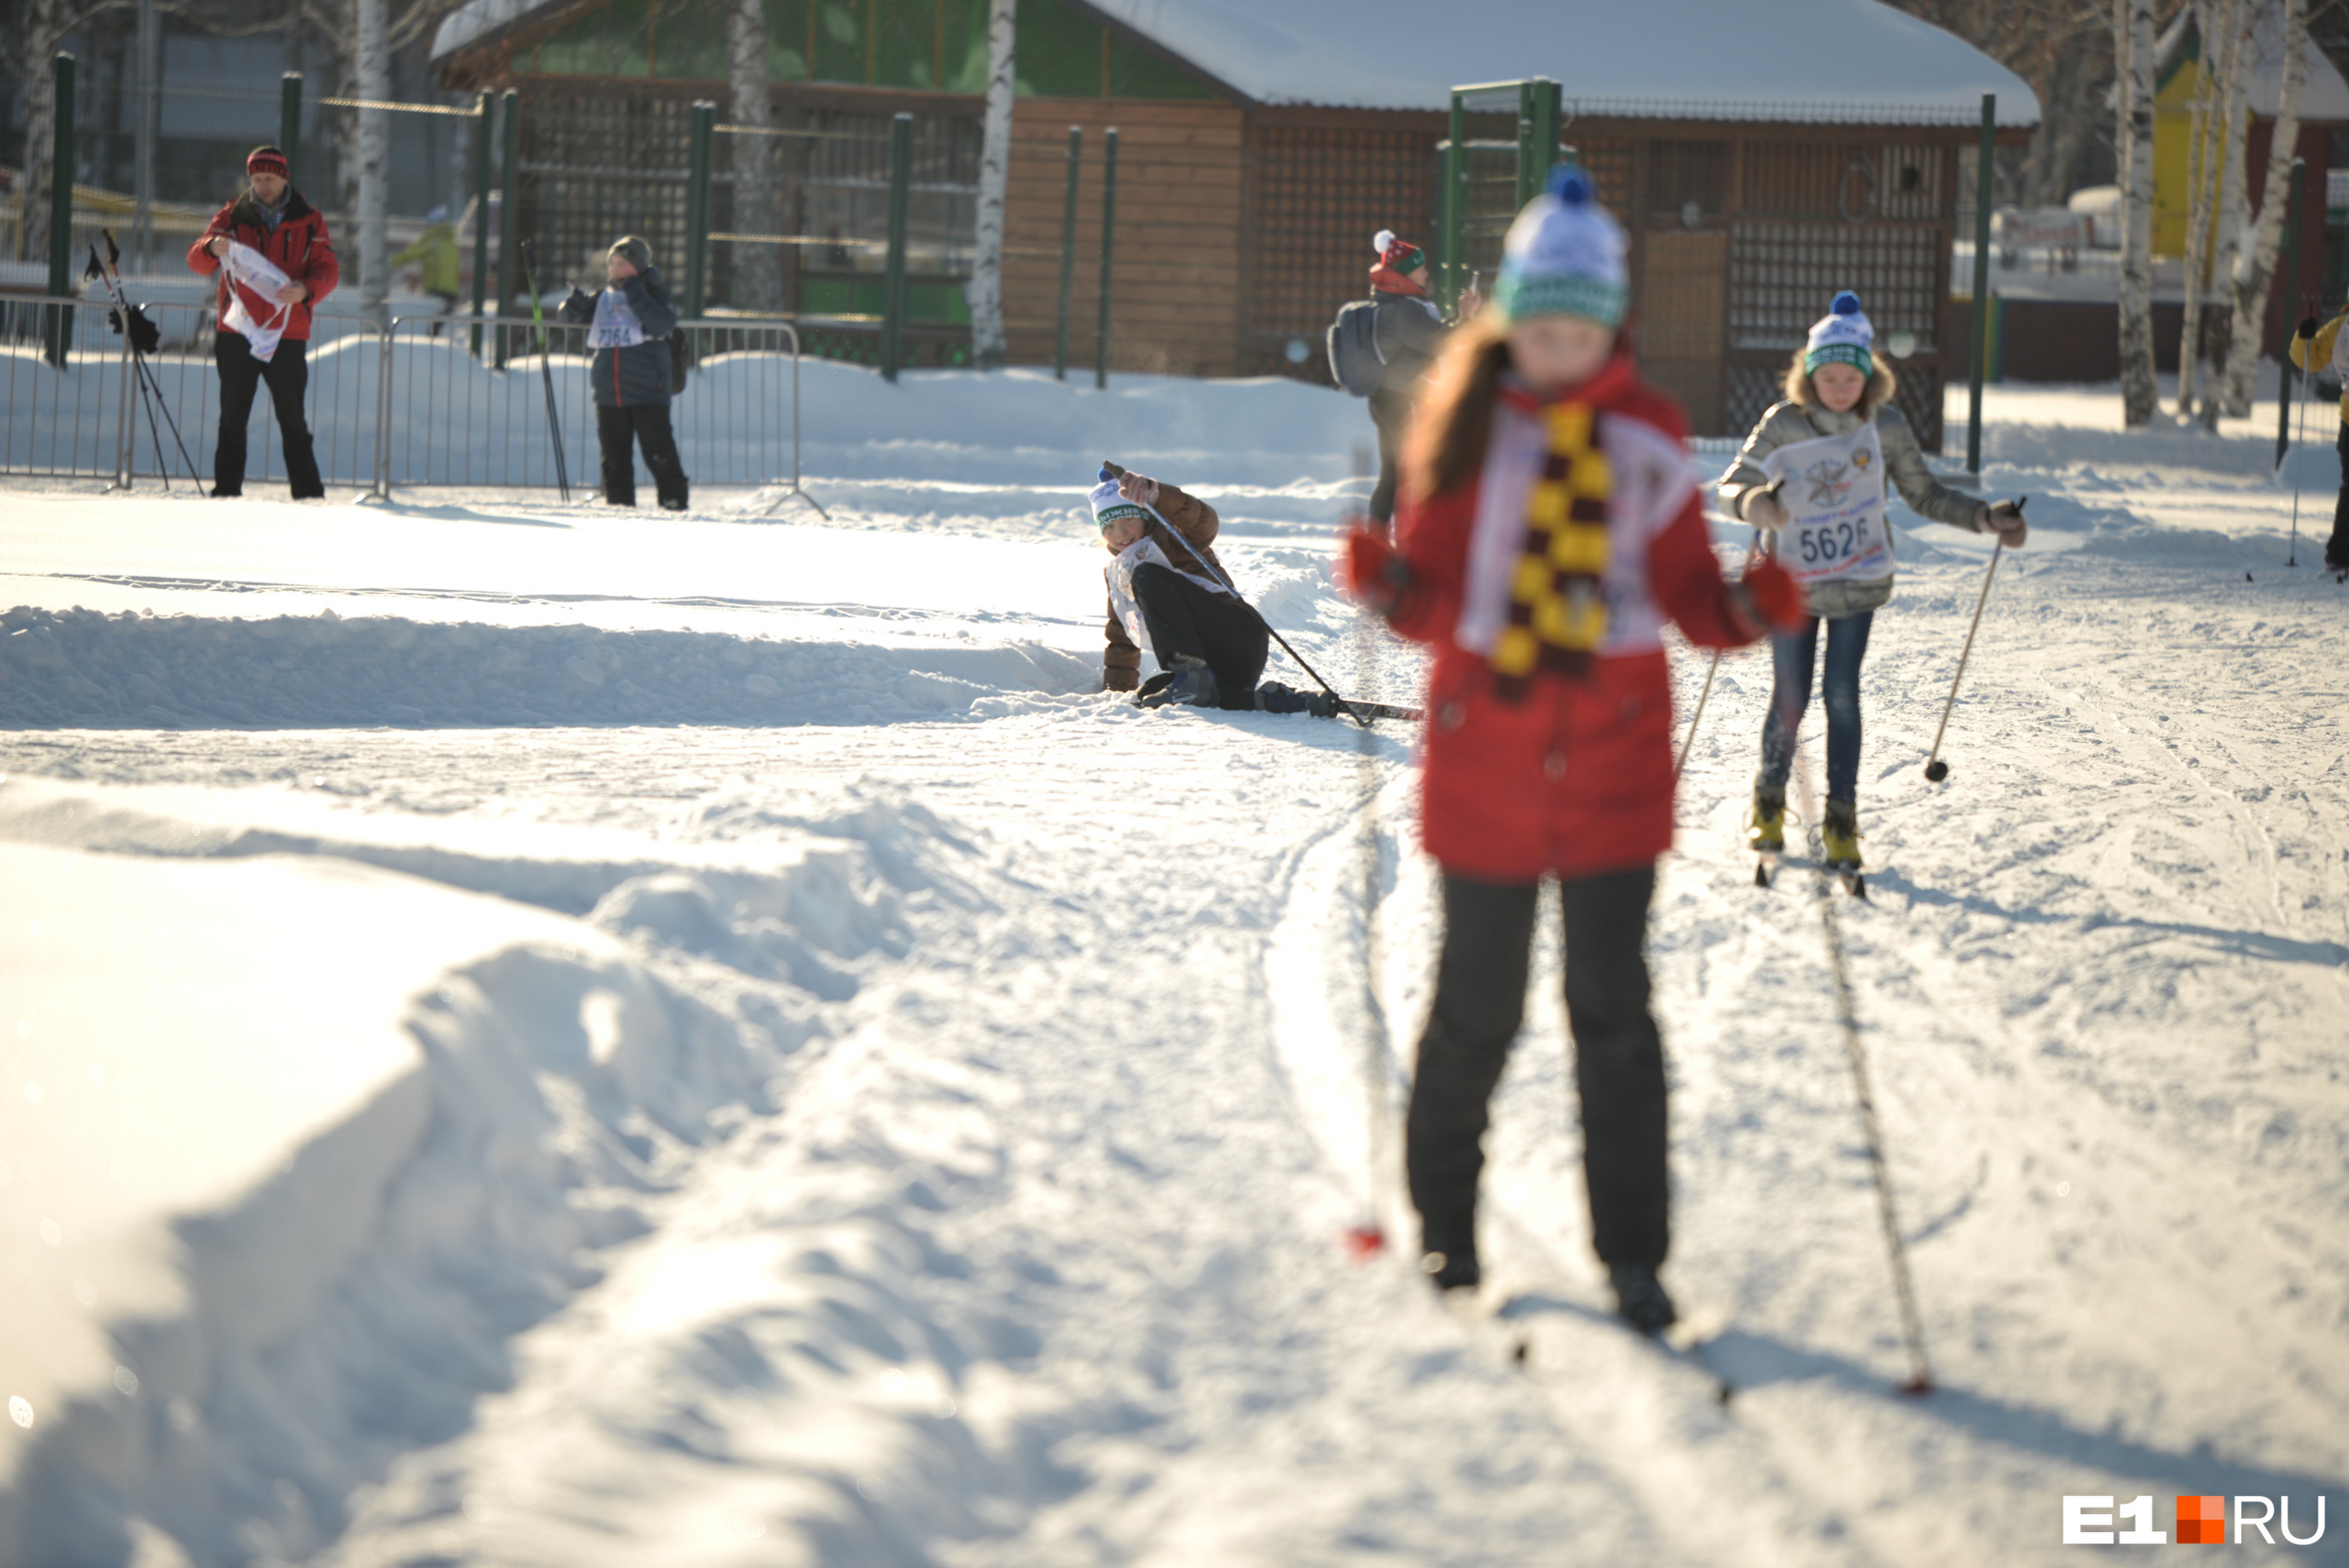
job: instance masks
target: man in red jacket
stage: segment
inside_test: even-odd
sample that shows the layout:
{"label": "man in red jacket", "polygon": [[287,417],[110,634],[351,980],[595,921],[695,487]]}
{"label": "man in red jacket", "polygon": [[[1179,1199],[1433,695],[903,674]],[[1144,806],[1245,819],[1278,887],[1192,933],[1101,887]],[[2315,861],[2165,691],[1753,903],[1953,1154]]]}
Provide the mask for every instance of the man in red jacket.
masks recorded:
{"label": "man in red jacket", "polygon": [[246,433],[258,383],[267,382],[279,426],[292,495],[296,499],[324,497],[323,487],[303,406],[307,379],[305,356],[313,307],[337,286],[339,268],[324,216],[290,186],[286,156],[275,147],[261,147],[247,158],[248,189],[219,211],[188,253],[189,265],[198,275],[221,275],[215,354],[222,387],[222,405],[215,455],[213,496],[241,495],[246,461]]}

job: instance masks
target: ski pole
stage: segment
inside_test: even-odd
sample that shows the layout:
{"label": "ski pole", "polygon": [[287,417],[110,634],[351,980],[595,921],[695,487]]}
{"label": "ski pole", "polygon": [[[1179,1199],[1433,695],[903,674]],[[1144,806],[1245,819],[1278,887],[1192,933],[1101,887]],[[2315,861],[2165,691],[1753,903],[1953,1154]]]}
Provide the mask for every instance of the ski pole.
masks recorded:
{"label": "ski pole", "polygon": [[[1382,856],[1376,830],[1377,779],[1370,724],[1366,720],[1357,727],[1358,779],[1361,797],[1360,860],[1363,898],[1364,1022],[1361,1054],[1367,1119],[1365,1150],[1367,1165],[1362,1218],[1346,1233],[1349,1251],[1360,1262],[1384,1251],[1386,1242],[1380,1193],[1386,1156],[1388,1125],[1385,1021],[1378,995],[1377,915]],[[1371,610],[1358,606],[1355,642],[1357,681],[1366,680],[1375,640]],[[1358,447],[1355,453],[1355,479],[1367,478],[1368,454]]]}
{"label": "ski pole", "polygon": [[[1360,725],[1367,728],[1375,717],[1343,697],[1283,638],[1258,609],[1239,595],[1231,580],[1208,562],[1197,548],[1170,525],[1165,531],[1181,542],[1188,553],[1250,614],[1290,658]],[[1105,459],[1101,466],[1114,478],[1123,478],[1129,470]]]}
{"label": "ski pole", "polygon": [[[1823,923],[1840,1021],[1876,1195],[1879,1221],[1910,1365],[1910,1376],[1898,1391],[1920,1398],[1935,1391],[1913,1280],[1900,1232],[1879,1119],[1876,1108],[1850,982],[1848,967],[1824,858],[1817,881]],[[1797,776],[1806,811],[1811,809],[1811,772],[1805,761]]]}
{"label": "ski pole", "polygon": [[[2288,549],[2287,567],[2296,567],[2297,519],[2300,501],[2301,481],[2300,465],[2295,461],[2294,469],[2291,534]],[[2304,449],[2305,419],[2310,399],[2310,387],[2315,377],[2313,367],[2303,367],[2301,389],[2301,401],[2298,433],[2295,438],[2295,446]],[[2309,340],[2313,352],[2313,337]]]}
{"label": "ski pole", "polygon": [[554,459],[561,499],[567,503],[569,500],[567,469],[551,370],[551,352],[531,263],[529,244],[523,243],[518,248],[525,276],[525,284],[530,294],[533,324],[542,356],[543,382]]}
{"label": "ski pole", "polygon": [[[160,448],[157,415],[171,430],[191,482],[201,490],[202,480],[152,370],[135,335],[134,321],[145,321],[144,315],[129,304],[119,270],[119,249],[109,229],[100,229],[108,249],[108,265],[96,270],[106,284],[123,322],[123,329],[132,350],[133,363],[143,399],[148,404],[150,436],[156,449],[159,472],[168,491],[169,470]],[[89,250],[94,269],[98,259],[94,243]]]}
{"label": "ski pole", "polygon": [[[1699,699],[1692,715],[1689,730],[1682,742],[1674,764],[1673,776],[1676,781],[1683,771],[1714,682],[1723,650],[1713,649]],[[1750,567],[1760,552],[1761,531],[1757,527],[1753,532],[1745,564]]]}
{"label": "ski pole", "polygon": [[[2003,549],[2003,540],[2002,536],[1994,545],[1993,552],[1985,572],[1976,606],[1948,698],[1924,771],[1929,781],[1940,782],[1948,777],[1949,765],[1939,758],[1939,752],[1957,692],[1963,675],[1993,575]],[[2021,511],[2028,497],[2022,497],[2015,502],[2017,512]]]}

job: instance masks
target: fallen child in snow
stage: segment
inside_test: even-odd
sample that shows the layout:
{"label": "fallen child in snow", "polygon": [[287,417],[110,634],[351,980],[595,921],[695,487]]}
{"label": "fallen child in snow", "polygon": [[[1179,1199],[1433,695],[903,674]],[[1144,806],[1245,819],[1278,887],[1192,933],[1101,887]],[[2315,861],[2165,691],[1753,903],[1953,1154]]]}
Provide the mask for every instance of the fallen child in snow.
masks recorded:
{"label": "fallen child in snow", "polygon": [[[1237,595],[1212,547],[1220,521],[1213,507],[1173,486],[1104,466],[1089,500],[1112,561],[1103,570],[1108,594],[1102,689],[1136,692],[1139,706],[1186,705],[1244,711],[1336,713],[1336,703],[1325,693],[1300,693],[1278,683],[1258,683],[1268,655],[1269,631],[1260,616]],[[1144,683],[1138,676],[1143,651],[1154,655],[1162,670]]]}

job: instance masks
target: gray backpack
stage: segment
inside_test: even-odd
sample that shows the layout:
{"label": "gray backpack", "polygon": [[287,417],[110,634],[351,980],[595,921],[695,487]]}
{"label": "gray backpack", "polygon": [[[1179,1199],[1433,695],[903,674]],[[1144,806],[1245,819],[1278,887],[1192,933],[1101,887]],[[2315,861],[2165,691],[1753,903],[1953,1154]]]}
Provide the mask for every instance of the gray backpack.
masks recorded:
{"label": "gray backpack", "polygon": [[1377,299],[1356,301],[1342,306],[1327,334],[1327,352],[1333,378],[1343,390],[1357,397],[1368,397],[1380,387],[1384,376],[1386,360],[1377,343]]}

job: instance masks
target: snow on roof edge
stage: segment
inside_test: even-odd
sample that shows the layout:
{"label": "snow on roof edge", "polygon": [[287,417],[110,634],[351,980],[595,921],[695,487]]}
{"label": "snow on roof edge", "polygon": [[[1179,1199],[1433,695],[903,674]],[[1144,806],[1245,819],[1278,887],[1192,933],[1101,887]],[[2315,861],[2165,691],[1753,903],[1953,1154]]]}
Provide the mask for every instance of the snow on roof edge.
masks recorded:
{"label": "snow on roof edge", "polygon": [[[1176,26],[1167,27],[1164,0],[1076,0],[1076,8],[1143,37],[1247,100],[1267,105],[1443,112],[1450,108],[1450,88],[1339,60],[1308,46],[1259,15],[1244,16],[1185,0]],[[2036,95],[2019,77],[1954,36],[1920,24],[1979,59],[1982,79],[1902,97],[1836,98],[1795,90],[1776,98],[1730,97],[1710,92],[1579,95],[1569,85],[1564,93],[1568,118],[1588,117],[1754,123],[1950,127],[1978,124],[1982,92],[1996,92],[1995,123],[2002,129],[2034,128],[2042,118]],[[539,13],[570,5],[574,0],[471,0],[443,21],[434,36],[429,59],[437,62]],[[1243,36],[1259,57],[1297,56],[1312,67],[1292,81],[1295,90],[1231,79],[1215,46],[1239,43]]]}

